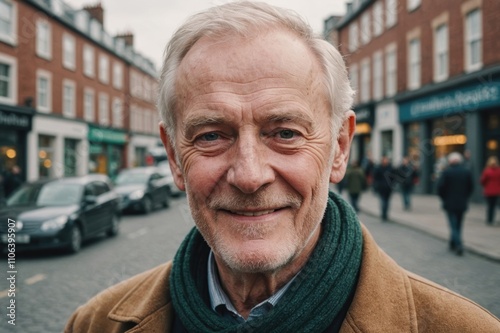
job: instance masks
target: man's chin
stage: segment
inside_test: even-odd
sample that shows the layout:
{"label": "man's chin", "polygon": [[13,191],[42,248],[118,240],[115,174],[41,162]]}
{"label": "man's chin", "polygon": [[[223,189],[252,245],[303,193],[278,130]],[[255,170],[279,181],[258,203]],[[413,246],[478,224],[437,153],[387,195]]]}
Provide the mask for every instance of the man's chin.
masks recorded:
{"label": "man's chin", "polygon": [[236,251],[232,248],[231,251],[222,251],[219,253],[220,257],[226,266],[232,270],[242,273],[263,273],[276,271],[285,266],[290,262],[293,256],[293,252],[288,249],[280,251],[278,249],[274,248],[275,249],[266,251],[262,249],[255,250],[243,249]]}

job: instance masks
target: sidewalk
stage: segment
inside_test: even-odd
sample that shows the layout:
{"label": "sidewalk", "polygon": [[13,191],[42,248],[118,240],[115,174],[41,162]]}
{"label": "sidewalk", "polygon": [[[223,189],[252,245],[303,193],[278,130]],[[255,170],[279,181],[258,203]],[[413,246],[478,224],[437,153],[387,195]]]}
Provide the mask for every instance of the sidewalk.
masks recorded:
{"label": "sidewalk", "polygon": [[[389,218],[390,222],[400,223],[422,231],[446,241],[448,247],[449,231],[447,220],[444,212],[441,207],[441,203],[439,197],[432,195],[420,195],[414,194],[412,197],[412,211],[403,211],[402,199],[399,192],[395,192],[391,198],[389,214]],[[496,213],[496,223],[493,227],[485,224],[486,214],[486,209],[485,204],[470,203],[469,208],[465,215],[465,219],[463,227],[463,242],[466,250],[486,257],[496,261],[500,261],[500,209]],[[372,191],[366,191],[361,196],[359,205],[361,212],[373,216],[380,217],[379,199]],[[345,191],[342,196],[347,197],[347,193]]]}

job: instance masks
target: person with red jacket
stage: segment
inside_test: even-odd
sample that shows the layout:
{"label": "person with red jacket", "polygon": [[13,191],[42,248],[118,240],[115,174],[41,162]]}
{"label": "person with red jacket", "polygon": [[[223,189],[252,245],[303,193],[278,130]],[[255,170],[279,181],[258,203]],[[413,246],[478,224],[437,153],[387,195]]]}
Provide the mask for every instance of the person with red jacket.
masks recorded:
{"label": "person with red jacket", "polygon": [[488,158],[485,169],[483,171],[480,179],[481,185],[484,187],[483,192],[487,202],[487,225],[494,225],[495,210],[498,199],[500,195],[500,168],[498,159],[494,155]]}

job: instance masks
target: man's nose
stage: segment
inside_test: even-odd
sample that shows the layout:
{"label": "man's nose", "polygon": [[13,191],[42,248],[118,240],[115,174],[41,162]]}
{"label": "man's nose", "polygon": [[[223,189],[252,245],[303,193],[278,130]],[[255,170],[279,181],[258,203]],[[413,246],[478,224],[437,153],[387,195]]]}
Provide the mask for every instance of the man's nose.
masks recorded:
{"label": "man's nose", "polygon": [[240,136],[235,146],[233,147],[234,151],[230,162],[231,164],[227,174],[227,180],[230,185],[234,186],[244,193],[253,193],[262,187],[270,183],[274,180],[275,176],[269,160],[269,153],[268,149],[265,145],[258,137],[248,135],[244,136]]}

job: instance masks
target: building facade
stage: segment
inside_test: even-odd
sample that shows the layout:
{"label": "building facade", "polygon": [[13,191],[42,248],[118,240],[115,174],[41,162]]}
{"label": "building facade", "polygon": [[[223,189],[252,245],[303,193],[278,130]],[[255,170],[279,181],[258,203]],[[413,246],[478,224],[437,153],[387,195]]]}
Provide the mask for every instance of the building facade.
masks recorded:
{"label": "building facade", "polygon": [[[81,175],[97,172],[114,176],[120,169],[135,165],[130,158],[131,145],[136,145],[130,138],[139,133],[143,138],[140,144],[147,149],[156,145],[156,132],[152,128],[155,107],[154,94],[156,90],[157,73],[152,62],[134,50],[132,33],[112,37],[104,30],[104,10],[100,4],[75,10],[60,0],[0,0],[0,171],[19,164],[27,181],[41,178]],[[130,123],[131,110],[137,96],[132,91],[137,84],[149,98],[139,96],[142,109],[149,111],[148,115],[144,112],[139,115],[148,118],[151,124],[146,128],[135,129]],[[133,77],[141,77],[139,84],[130,82]]]}
{"label": "building facade", "polygon": [[446,164],[446,155],[456,151],[471,157],[469,164],[474,174],[477,186],[475,198],[480,199],[479,176],[488,157],[494,155],[500,158],[500,51],[500,23],[497,18],[500,13],[500,2],[493,0],[445,0],[441,1],[421,0],[359,0],[348,4],[347,14],[337,25],[339,49],[347,61],[352,86],[357,92],[354,109],[358,116],[356,137],[352,157],[361,160],[370,155],[376,162],[383,156],[389,156],[396,165],[407,155],[419,167],[421,175],[418,190],[425,193],[434,193],[436,181]]}

